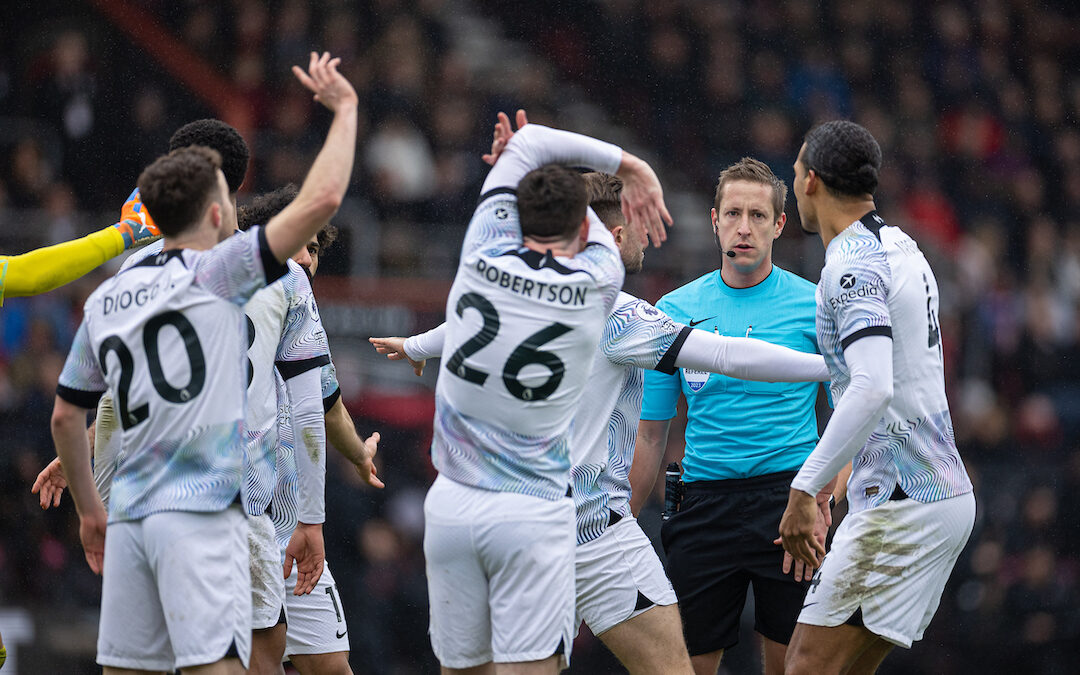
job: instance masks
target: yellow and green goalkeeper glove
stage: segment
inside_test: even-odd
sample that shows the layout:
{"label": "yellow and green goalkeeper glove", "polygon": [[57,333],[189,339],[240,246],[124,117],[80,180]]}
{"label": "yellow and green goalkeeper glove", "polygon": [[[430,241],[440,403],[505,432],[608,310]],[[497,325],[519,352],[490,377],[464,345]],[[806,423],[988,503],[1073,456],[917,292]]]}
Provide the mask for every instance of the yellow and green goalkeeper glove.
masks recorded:
{"label": "yellow and green goalkeeper glove", "polygon": [[152,242],[161,236],[160,231],[142,203],[138,187],[129,196],[122,208],[120,221],[113,225],[123,237],[125,250],[143,246]]}

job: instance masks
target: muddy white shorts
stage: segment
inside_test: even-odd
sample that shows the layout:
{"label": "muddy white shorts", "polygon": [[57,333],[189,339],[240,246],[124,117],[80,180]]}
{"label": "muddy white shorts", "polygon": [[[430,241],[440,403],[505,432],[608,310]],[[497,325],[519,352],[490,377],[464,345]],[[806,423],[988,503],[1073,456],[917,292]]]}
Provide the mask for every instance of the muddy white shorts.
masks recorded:
{"label": "muddy white shorts", "polygon": [[568,664],[574,628],[574,572],[575,526],[573,501],[569,496],[555,501],[516,493],[490,491],[467,486],[439,476],[425,499],[425,532],[424,545],[430,605],[430,635],[435,655],[445,668],[468,668],[489,662],[510,663],[538,661],[561,653]]}
{"label": "muddy white shorts", "polygon": [[250,653],[251,625],[251,585],[249,575],[246,517],[239,506],[233,506],[219,513],[161,512],[142,519],[108,524],[106,539],[97,661],[101,666],[154,671],[166,671],[216,662],[229,654],[238,656],[246,667]]}
{"label": "muddy white shorts", "polygon": [[905,648],[920,639],[937,609],[942,592],[954,565],[972,530],[976,512],[973,493],[924,504],[909,498],[893,501],[847,516],[837,530],[831,549],[811,584],[797,622],[810,625],[835,626],[846,623],[860,610],[862,624],[874,634]]}
{"label": "muddy white shorts", "polygon": [[652,544],[634,517],[625,517],[607,528],[601,536],[577,547],[575,555],[577,627],[582,619],[596,636],[656,606],[672,605],[677,602],[675,594]]}
{"label": "muddy white shorts", "polygon": [[249,526],[248,543],[250,554],[251,597],[253,610],[252,625],[254,630],[272,628],[280,622],[285,604],[285,587],[284,568],[281,561],[280,548],[276,539],[274,523],[268,513],[258,516],[249,516]]}

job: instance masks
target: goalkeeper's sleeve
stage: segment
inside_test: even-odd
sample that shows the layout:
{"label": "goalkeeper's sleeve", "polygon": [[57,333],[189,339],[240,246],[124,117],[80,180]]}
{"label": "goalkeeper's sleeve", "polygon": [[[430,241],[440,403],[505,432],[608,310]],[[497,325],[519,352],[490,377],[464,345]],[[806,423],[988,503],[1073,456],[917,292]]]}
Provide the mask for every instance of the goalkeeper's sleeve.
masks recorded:
{"label": "goalkeeper's sleeve", "polygon": [[5,297],[31,296],[47,292],[83,276],[125,250],[125,240],[123,234],[113,225],[76,240],[37,249],[21,255],[0,258],[0,305]]}

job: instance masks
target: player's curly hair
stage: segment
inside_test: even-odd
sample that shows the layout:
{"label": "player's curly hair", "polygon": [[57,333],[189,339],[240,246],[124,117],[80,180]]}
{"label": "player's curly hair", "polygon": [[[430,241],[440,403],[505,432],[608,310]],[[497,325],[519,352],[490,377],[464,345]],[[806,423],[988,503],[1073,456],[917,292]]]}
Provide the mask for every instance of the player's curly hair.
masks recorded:
{"label": "player's curly hair", "polygon": [[808,132],[805,138],[806,149],[803,158],[805,165],[819,176],[832,195],[840,197],[848,197],[874,193],[878,184],[882,158],[880,146],[867,129],[853,122],[842,120],[835,120],[820,125]]}
{"label": "player's curly hair", "polygon": [[235,194],[244,182],[250,157],[249,147],[237,130],[223,121],[211,118],[197,120],[184,125],[175,131],[169,142],[169,151],[193,145],[205,146],[217,151],[221,157],[221,168],[231,193]]}
{"label": "player's curly hair", "polygon": [[238,227],[242,230],[246,230],[255,225],[266,225],[270,219],[279,213],[296,198],[299,189],[294,183],[290,183],[273,191],[255,196],[249,204],[239,206],[237,210]]}
{"label": "player's curly hair", "polygon": [[[253,198],[250,204],[239,206],[237,210],[238,227],[242,230],[246,230],[255,225],[264,225],[295,199],[299,192],[299,188],[292,182],[271,192],[260,194]],[[321,256],[338,237],[338,228],[328,222],[317,234]]]}
{"label": "player's curly hair", "polygon": [[140,174],[137,183],[143,203],[149,211],[154,212],[154,220],[164,235],[169,238],[182,234],[196,224],[215,194],[220,195],[217,171],[221,162],[220,154],[215,150],[202,146],[185,146],[157,159]]}
{"label": "player's curly hair", "polygon": [[521,228],[523,236],[543,239],[560,240],[572,239],[586,216],[587,203],[585,183],[580,173],[556,164],[549,164],[529,172],[520,181],[517,188],[518,209]]}
{"label": "player's curly hair", "polygon": [[622,212],[621,201],[622,180],[614,175],[598,172],[590,172],[584,174],[588,203],[603,223],[610,229],[627,224]]}

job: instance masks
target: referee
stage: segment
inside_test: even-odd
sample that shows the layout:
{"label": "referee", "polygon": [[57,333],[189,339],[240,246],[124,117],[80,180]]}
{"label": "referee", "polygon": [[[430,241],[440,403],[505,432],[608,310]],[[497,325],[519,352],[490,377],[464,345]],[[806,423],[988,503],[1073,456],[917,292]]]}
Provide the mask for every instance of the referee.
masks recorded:
{"label": "referee", "polygon": [[[769,383],[744,381],[709,373],[681,369],[670,375],[648,370],[632,474],[632,509],[636,516],[655,482],[680,393],[687,399],[684,465],[685,494],[679,511],[664,523],[661,535],[668,562],[667,571],[679,601],[689,651],[697,675],[715,675],[724,650],[738,644],[739,620],[749,587],[753,588],[756,612],[755,629],[764,639],[765,673],[782,673],[785,654],[808,584],[799,568],[795,575],[783,573],[784,553],[774,542],[780,518],[786,506],[790,482],[818,441],[815,405],[818,383]],[[817,352],[815,325],[815,285],[772,264],[772,245],[784,229],[786,185],[762,162],[747,157],[720,173],[711,219],[723,265],[717,269],[665,295],[656,305],[676,321],[721,335],[757,338],[805,352]]]}

